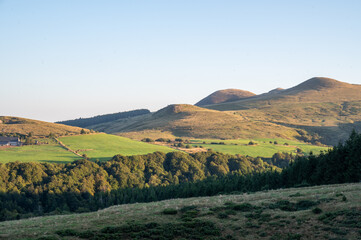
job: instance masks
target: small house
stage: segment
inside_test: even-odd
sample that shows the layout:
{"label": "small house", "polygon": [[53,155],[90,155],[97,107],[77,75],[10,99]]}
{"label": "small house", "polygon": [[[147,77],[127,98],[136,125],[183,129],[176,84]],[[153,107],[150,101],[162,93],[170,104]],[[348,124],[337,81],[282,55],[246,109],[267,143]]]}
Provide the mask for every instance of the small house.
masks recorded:
{"label": "small house", "polygon": [[21,144],[21,142],[19,138],[17,137],[1,137],[0,135],[0,146],[20,146]]}

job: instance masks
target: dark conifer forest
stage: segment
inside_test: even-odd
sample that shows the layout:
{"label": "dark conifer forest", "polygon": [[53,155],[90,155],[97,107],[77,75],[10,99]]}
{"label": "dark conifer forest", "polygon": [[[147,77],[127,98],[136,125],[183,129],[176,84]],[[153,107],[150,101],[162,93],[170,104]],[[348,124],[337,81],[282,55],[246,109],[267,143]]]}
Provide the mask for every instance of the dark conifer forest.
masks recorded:
{"label": "dark conifer forest", "polygon": [[115,113],[102,115],[97,116],[88,118],[80,118],[72,120],[69,120],[57,122],[63,124],[71,126],[75,126],[85,128],[92,125],[109,122],[127,118],[134,117],[146,114],[148,114],[151,112],[147,109],[138,109],[140,110],[136,110],[124,112]]}

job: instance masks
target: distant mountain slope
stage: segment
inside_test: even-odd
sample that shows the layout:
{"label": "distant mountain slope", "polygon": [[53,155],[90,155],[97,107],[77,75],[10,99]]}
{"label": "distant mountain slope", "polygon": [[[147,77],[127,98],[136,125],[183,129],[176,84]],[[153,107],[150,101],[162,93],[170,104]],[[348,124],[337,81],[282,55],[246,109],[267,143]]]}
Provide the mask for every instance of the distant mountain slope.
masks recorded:
{"label": "distant mountain slope", "polygon": [[345,140],[353,128],[361,132],[361,85],[344,83],[330,78],[314,77],[294,87],[287,89],[277,88],[266,93],[230,102],[225,102],[203,106],[203,108],[190,105],[171,105],[155,113],[91,126],[90,128],[111,133],[132,133],[124,136],[134,136],[142,131],[142,136],[146,135],[147,131],[165,133],[170,133],[176,136],[182,136],[204,138],[256,138],[265,137],[269,138],[278,137],[291,139],[295,138],[316,144],[320,142],[329,145],[335,145],[341,140]]}
{"label": "distant mountain slope", "polygon": [[288,127],[266,122],[251,121],[233,112],[224,112],[207,109],[191,105],[181,104],[170,105],[150,115],[136,119],[131,119],[127,122],[118,121],[111,124],[107,124],[91,126],[94,129],[100,129],[106,132],[110,132],[114,133],[149,130],[159,130],[173,133],[176,136],[184,136],[198,138],[249,138],[256,135],[260,137],[270,137],[293,138],[298,135],[297,131]]}
{"label": "distant mountain slope", "polygon": [[66,135],[79,134],[82,129],[78,127],[66,126],[67,125],[46,122],[35,120],[23,118],[6,116],[0,116],[0,132],[5,135],[10,134],[14,134],[27,135],[31,132],[33,136],[47,136],[51,133],[59,136]]}
{"label": "distant mountain slope", "polygon": [[251,97],[257,95],[251,92],[237,89],[226,89],[224,90],[220,90],[213,93],[201,100],[194,105],[198,106],[202,106],[219,103],[229,102],[234,101],[245,98]]}
{"label": "distant mountain slope", "polygon": [[87,126],[103,123],[114,121],[121,119],[138,116],[148,114],[151,112],[147,109],[138,109],[140,110],[136,110],[123,112],[109,114],[94,116],[96,117],[85,118],[81,118],[73,120],[62,121],[56,122],[63,124],[72,126],[76,126],[84,128],[89,127]]}
{"label": "distant mountain slope", "polygon": [[227,103],[214,104],[205,106],[210,109],[224,111],[235,111],[239,114],[255,121],[272,122],[277,124],[299,129],[303,129],[311,135],[317,136],[318,141],[328,144],[336,144],[341,140],[346,139],[352,129],[361,130],[361,85],[344,83],[333,79],[320,77],[314,77],[294,87],[276,92],[263,94],[250,98]]}
{"label": "distant mountain slope", "polygon": [[338,81],[330,78],[316,77],[308,80],[294,87],[288,89],[275,91],[274,90],[268,93],[255,96],[251,98],[243,99],[231,102],[208,105],[207,108],[224,111],[231,110],[240,110],[248,108],[261,107],[261,108],[268,105],[283,103],[288,102],[310,103],[333,102],[352,101],[361,100],[361,85],[351,84]]}

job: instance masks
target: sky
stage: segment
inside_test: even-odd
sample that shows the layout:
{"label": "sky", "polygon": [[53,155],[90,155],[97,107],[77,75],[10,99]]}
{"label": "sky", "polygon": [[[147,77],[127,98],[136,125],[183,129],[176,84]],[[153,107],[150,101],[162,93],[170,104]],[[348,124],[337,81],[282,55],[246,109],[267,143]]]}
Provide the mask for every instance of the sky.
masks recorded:
{"label": "sky", "polygon": [[47,121],[57,121],[144,108],[156,111],[170,104],[182,103],[193,104],[215,91],[222,89],[235,88],[260,94],[279,87],[289,88],[315,76],[328,77],[350,83],[361,84],[361,0],[268,1],[194,0],[142,0],[113,1],[107,0],[60,0],[56,1],[38,0],[0,0],[0,115],[23,117]]}

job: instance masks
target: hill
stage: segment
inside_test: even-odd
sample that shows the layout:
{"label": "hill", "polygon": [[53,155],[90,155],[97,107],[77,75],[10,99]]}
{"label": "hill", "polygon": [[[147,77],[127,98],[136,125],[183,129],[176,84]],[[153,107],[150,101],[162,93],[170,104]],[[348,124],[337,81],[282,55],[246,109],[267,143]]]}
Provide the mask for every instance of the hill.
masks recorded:
{"label": "hill", "polygon": [[171,152],[176,150],[167,147],[136,141],[123,137],[106,134],[92,134],[90,135],[83,135],[64,137],[58,138],[61,142],[74,151],[81,155],[86,154],[89,159],[94,160],[98,160],[103,161],[110,160],[114,156],[118,154],[124,155],[126,156],[143,154],[152,153],[157,151],[166,153]]}
{"label": "hill", "polygon": [[105,134],[87,134],[83,135],[78,135],[62,137],[57,138],[62,142],[63,146],[54,140],[48,139],[41,139],[47,142],[46,144],[23,146],[0,149],[0,163],[15,162],[15,161],[26,162],[67,163],[82,159],[82,155],[85,154],[91,160],[98,160],[103,161],[110,160],[115,155],[120,154],[125,156],[152,153],[158,151],[166,153],[176,150],[167,147],[136,141],[123,137]]}
{"label": "hill", "polygon": [[294,87],[288,89],[272,91],[267,94],[261,94],[251,98],[235,101],[231,103],[223,103],[215,104],[206,107],[224,111],[235,110],[241,110],[246,108],[259,107],[281,103],[289,102],[298,103],[314,103],[337,102],[342,102],[357,101],[361,100],[361,85],[351,84],[338,81],[334,79],[321,77],[314,77]]}
{"label": "hill", "polygon": [[229,102],[250,97],[257,95],[251,92],[237,89],[226,89],[224,90],[220,90],[213,93],[201,100],[194,105],[198,106],[202,106],[220,103]]}
{"label": "hill", "polygon": [[328,78],[314,77],[292,88],[286,89],[277,88],[266,93],[229,102],[225,102],[207,105],[201,107],[181,104],[171,105],[154,113],[90,126],[90,128],[109,133],[121,135],[138,139],[151,136],[153,138],[166,136],[197,138],[230,139],[282,138],[287,139],[296,139],[316,144],[334,145],[347,138],[352,129],[361,130],[361,85],[351,84]]}
{"label": "hill", "polygon": [[61,124],[53,123],[23,118],[6,116],[0,116],[0,132],[4,135],[14,134],[23,135],[27,135],[31,132],[34,137],[47,137],[50,133],[54,134],[58,136],[68,135],[79,134],[82,129],[78,127],[74,127]]}
{"label": "hill", "polygon": [[157,130],[160,132],[171,132],[173,135],[182,137],[203,138],[251,138],[256,135],[260,137],[291,138],[299,135],[295,129],[268,122],[251,121],[233,112],[225,112],[207,109],[191,105],[180,104],[170,105],[150,115],[144,117],[129,119],[128,122],[122,121],[118,121],[102,125],[93,125],[91,128],[104,131],[105,132],[122,134],[122,132],[139,132],[147,130]]}
{"label": "hill", "polygon": [[346,139],[352,129],[361,130],[361,85],[350,84],[327,78],[321,78],[317,77],[308,80],[292,88],[287,89],[271,94],[262,94],[251,98],[228,103],[217,104],[205,106],[210,109],[224,111],[234,111],[243,116],[253,120],[265,122],[272,122],[276,124],[290,127],[296,129],[302,129],[302,133],[307,132],[309,136],[301,139],[308,141],[313,139],[320,142],[331,145],[336,145],[338,141]]}
{"label": "hill", "polygon": [[87,126],[103,123],[114,121],[121,119],[135,117],[137,116],[149,114],[151,112],[147,109],[138,109],[140,110],[135,110],[131,111],[114,113],[110,114],[100,115],[94,117],[88,118],[81,118],[73,120],[61,121],[56,123],[85,128],[89,127]]}
{"label": "hill", "polygon": [[116,206],[90,213],[39,217],[14,221],[0,222],[1,239],[57,239],[67,237],[71,239],[140,239],[172,239],[182,237],[187,239],[239,239],[360,239],[361,234],[359,224],[361,220],[361,183],[351,184],[334,185],[264,191],[250,194],[217,195],[219,196],[167,200],[158,202],[126,204]]}

